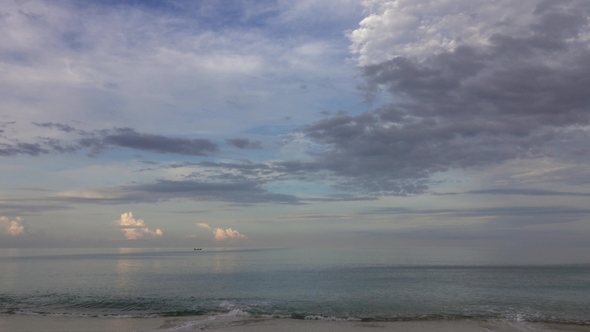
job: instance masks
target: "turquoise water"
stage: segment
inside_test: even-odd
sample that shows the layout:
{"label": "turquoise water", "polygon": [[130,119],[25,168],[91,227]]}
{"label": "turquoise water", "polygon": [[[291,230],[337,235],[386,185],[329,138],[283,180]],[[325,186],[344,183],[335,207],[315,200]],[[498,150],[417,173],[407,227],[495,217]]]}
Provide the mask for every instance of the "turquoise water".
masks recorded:
{"label": "turquoise water", "polygon": [[233,312],[246,312],[253,315],[297,318],[326,317],[368,320],[387,320],[497,319],[590,324],[590,265],[512,265],[500,264],[476,251],[463,250],[444,254],[439,250],[331,250],[305,249],[213,250],[194,251],[189,249],[27,249],[0,249],[0,314],[128,317],[161,316],[183,316]]}

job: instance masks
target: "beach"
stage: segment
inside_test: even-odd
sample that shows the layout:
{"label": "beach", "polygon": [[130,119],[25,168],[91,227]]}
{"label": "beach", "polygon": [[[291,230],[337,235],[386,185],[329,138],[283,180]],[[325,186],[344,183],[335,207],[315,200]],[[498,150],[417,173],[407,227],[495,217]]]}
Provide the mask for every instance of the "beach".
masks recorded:
{"label": "beach", "polygon": [[317,332],[397,331],[402,332],[461,332],[492,331],[496,332],[541,331],[585,332],[590,331],[590,325],[532,323],[500,321],[481,321],[465,320],[443,321],[385,322],[370,322],[348,321],[253,318],[238,318],[206,316],[185,317],[173,319],[161,317],[153,318],[120,318],[116,319],[102,318],[56,317],[14,315],[8,316],[0,316],[0,331],[27,332],[100,332],[199,331],[240,332],[296,332],[300,331]]}

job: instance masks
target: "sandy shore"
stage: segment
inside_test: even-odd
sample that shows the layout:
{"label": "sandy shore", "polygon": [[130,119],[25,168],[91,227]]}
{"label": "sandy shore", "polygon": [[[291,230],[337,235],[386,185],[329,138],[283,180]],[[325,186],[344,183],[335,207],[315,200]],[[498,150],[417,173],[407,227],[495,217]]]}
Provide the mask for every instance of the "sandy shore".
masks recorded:
{"label": "sandy shore", "polygon": [[14,315],[0,316],[0,331],[13,332],[107,332],[190,331],[250,332],[293,332],[297,331],[320,332],[394,331],[405,332],[425,332],[429,331],[446,332],[457,332],[492,331],[496,332],[539,331],[590,332],[590,326],[513,322],[489,321],[434,321],[412,322],[367,322],[345,321],[302,320],[288,319],[255,319],[244,317],[225,317],[221,316],[201,317],[185,317],[176,319],[166,318],[89,318],[55,317]]}
{"label": "sandy shore", "polygon": [[3,332],[66,332],[94,332],[111,331],[115,332],[134,331],[150,331],[155,330],[170,318],[122,318],[118,319],[108,318],[90,318],[68,317],[39,316],[17,315],[0,315],[0,331]]}

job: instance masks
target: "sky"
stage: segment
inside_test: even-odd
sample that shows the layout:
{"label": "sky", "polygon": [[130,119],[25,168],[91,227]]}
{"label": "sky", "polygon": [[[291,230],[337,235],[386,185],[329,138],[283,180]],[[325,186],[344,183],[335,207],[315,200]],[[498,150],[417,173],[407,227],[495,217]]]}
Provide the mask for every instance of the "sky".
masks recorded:
{"label": "sky", "polygon": [[0,23],[0,247],[400,247],[431,246],[508,248],[519,250],[590,248],[590,2],[583,0],[366,0],[96,1],[1,1]]}

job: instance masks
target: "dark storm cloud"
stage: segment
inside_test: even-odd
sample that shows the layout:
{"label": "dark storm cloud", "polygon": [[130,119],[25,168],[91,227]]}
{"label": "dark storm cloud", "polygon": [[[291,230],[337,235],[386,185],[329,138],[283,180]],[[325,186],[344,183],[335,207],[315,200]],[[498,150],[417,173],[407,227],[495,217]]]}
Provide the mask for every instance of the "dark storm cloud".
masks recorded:
{"label": "dark storm cloud", "polygon": [[[496,34],[491,37],[487,46],[462,45],[451,51],[434,54],[424,60],[400,57],[361,68],[361,74],[366,83],[364,88],[370,100],[375,93],[384,91],[393,97],[394,103],[359,115],[351,115],[341,112],[303,128],[303,134],[326,149],[315,153],[317,158],[314,167],[324,169],[340,177],[339,188],[381,195],[423,194],[432,183],[432,174],[457,168],[462,169],[501,163],[511,159],[545,156],[553,153],[574,154],[581,146],[567,146],[561,150],[558,145],[573,139],[569,130],[590,124],[590,52],[587,41],[580,33],[588,29],[589,2],[583,1],[560,2],[554,1],[539,5],[534,14],[536,19],[528,28],[528,33],[516,36]],[[577,142],[589,143],[583,132]]]}
{"label": "dark storm cloud", "polygon": [[261,149],[261,142],[259,141],[251,141],[248,139],[235,138],[237,139],[227,139],[226,142],[230,145],[236,147],[240,149]]}
{"label": "dark storm cloud", "polygon": [[117,187],[100,189],[93,191],[96,195],[89,198],[81,195],[73,196],[56,196],[47,198],[47,200],[68,203],[122,204],[137,203],[152,203],[177,199],[184,199],[200,201],[218,201],[241,204],[268,203],[299,204],[299,200],[296,196],[272,193],[261,187],[260,183],[244,181],[237,183],[213,183],[188,180],[183,181],[159,180],[152,183],[122,186]]}

